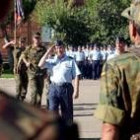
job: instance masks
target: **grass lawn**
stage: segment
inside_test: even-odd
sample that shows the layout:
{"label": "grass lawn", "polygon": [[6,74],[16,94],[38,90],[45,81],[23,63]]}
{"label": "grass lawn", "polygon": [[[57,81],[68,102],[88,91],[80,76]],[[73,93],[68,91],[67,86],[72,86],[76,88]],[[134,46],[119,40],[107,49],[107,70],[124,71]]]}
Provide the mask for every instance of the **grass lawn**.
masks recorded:
{"label": "grass lawn", "polygon": [[14,78],[14,74],[10,71],[8,70],[4,70],[6,71],[3,71],[1,78]]}

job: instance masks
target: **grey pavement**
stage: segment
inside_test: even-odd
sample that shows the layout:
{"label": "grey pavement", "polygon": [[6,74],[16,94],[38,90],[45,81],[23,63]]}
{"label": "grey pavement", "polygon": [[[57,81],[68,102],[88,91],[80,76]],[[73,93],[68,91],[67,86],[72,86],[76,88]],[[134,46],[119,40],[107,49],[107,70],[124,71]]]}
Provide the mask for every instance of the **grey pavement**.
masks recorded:
{"label": "grey pavement", "polygon": [[[94,112],[97,105],[98,104],[100,87],[100,81],[88,80],[81,80],[80,83],[80,95],[78,99],[74,100],[74,118],[75,122],[77,122],[79,127],[80,135],[81,138],[94,138],[94,140],[97,140],[101,135],[101,122],[94,117]],[[6,91],[11,95],[15,95],[15,83],[14,79],[2,79],[1,77],[0,82],[0,88],[4,89]],[[45,106],[46,106],[46,101],[45,88],[42,100],[42,105]],[[30,100],[30,94],[28,93],[26,101],[29,102]]]}

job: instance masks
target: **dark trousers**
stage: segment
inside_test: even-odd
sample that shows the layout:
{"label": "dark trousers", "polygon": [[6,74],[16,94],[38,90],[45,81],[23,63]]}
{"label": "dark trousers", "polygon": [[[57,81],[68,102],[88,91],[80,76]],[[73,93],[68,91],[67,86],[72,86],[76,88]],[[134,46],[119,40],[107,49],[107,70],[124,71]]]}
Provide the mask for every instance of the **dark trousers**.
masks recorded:
{"label": "dark trousers", "polygon": [[84,61],[76,61],[77,65],[81,72],[81,74],[80,78],[83,78],[84,76]]}
{"label": "dark trousers", "polygon": [[53,83],[51,83],[49,91],[49,110],[54,111],[58,113],[59,111],[59,106],[60,104],[61,114],[62,118],[67,122],[65,123],[72,123],[73,121],[73,97],[72,99],[73,92],[73,88],[72,84],[68,83],[62,84],[64,85],[59,86]]}
{"label": "dark trousers", "polygon": [[94,80],[95,78],[95,80],[99,78],[100,76],[100,60],[93,60],[92,65],[92,74]]}
{"label": "dark trousers", "polygon": [[84,64],[84,78],[87,79],[92,79],[92,65],[87,59]]}
{"label": "dark trousers", "polygon": [[16,89],[16,98],[23,101],[26,97],[27,91],[28,81],[28,77],[26,71],[22,71],[24,72],[20,72],[17,74],[15,74]]}

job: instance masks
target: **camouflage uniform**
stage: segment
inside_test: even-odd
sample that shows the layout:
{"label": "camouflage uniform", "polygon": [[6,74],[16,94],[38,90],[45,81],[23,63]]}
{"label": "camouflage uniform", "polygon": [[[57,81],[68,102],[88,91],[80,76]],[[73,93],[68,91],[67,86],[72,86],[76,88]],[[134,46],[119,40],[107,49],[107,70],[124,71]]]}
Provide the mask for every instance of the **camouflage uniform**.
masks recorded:
{"label": "camouflage uniform", "polygon": [[[138,128],[140,128],[140,118],[139,120],[140,112],[140,87],[138,86],[140,82],[140,54],[136,56],[135,51],[140,52],[140,49],[140,48],[133,48],[131,51],[121,55],[109,61],[104,65],[103,70],[101,76],[101,82],[100,101],[98,107],[95,113],[95,116],[105,122],[112,124],[117,125],[123,128],[124,127],[128,128],[129,126],[134,131],[139,131]],[[129,124],[129,117],[131,120],[131,124]],[[126,126],[124,125],[127,124]]]}
{"label": "camouflage uniform", "polygon": [[[100,97],[99,105],[95,113],[95,116],[100,119],[104,121],[103,122],[114,125],[119,127],[120,132],[126,131],[126,132],[122,134],[127,134],[126,139],[125,136],[120,135],[120,139],[124,139],[127,140],[131,138],[131,139],[136,140],[140,139],[140,85],[140,43],[139,37],[138,30],[136,30],[136,36],[134,41],[137,45],[134,47],[132,47],[128,53],[122,54],[110,60],[105,64],[102,72]],[[134,27],[138,26],[140,29],[140,0],[133,0],[131,6],[124,11],[123,11],[122,15],[126,17],[130,20],[129,27],[131,32],[130,33],[131,37],[134,37],[133,34],[132,30],[134,30]]]}
{"label": "camouflage uniform", "polygon": [[22,53],[25,49],[20,47],[15,47],[17,48],[13,49],[14,67],[14,72],[15,70],[14,74],[16,83],[16,95],[17,99],[22,100],[24,100],[26,96],[27,90],[28,81],[27,72],[27,68],[24,62],[23,61],[22,59],[20,63],[21,64],[18,64],[20,57]]}
{"label": "camouflage uniform", "polygon": [[44,83],[45,74],[46,70],[40,70],[38,66],[38,64],[41,58],[44,54],[46,52],[46,48],[41,46],[39,47],[34,47],[30,46],[24,51],[23,56],[29,63],[30,61],[30,66],[29,66],[27,71],[29,79],[29,90],[31,94],[31,104],[32,104],[39,107],[41,105],[41,101],[43,89]]}

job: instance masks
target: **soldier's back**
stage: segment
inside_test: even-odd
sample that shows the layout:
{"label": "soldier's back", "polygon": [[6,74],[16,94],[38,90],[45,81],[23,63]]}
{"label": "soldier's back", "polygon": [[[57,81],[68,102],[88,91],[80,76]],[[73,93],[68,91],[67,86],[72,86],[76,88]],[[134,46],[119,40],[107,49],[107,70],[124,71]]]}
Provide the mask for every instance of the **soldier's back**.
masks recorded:
{"label": "soldier's back", "polygon": [[[134,48],[129,51],[131,52],[126,52],[125,54],[118,56],[113,59],[109,60],[106,65],[106,70],[110,69],[111,66],[113,71],[111,74],[114,75],[115,75],[116,81],[118,85],[117,90],[118,88],[118,94],[121,94],[122,98],[122,102],[120,102],[119,106],[124,110],[125,110],[131,119],[131,124],[130,124],[133,130],[138,128],[139,127],[140,129],[140,122],[139,118],[140,114],[140,85],[139,87],[140,79],[140,48]],[[115,76],[112,76],[110,75],[110,78]],[[110,80],[112,79],[107,79]]]}

